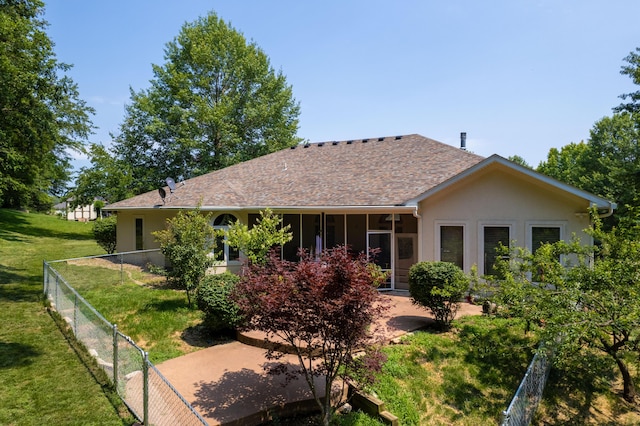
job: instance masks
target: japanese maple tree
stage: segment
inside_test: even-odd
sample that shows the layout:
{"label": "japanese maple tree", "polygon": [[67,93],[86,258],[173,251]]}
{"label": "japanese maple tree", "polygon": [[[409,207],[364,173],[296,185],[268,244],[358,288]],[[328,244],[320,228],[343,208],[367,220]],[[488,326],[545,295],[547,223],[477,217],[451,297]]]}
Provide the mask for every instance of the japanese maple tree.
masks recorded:
{"label": "japanese maple tree", "polygon": [[[286,372],[288,380],[302,376],[306,381],[321,412],[323,424],[328,425],[336,407],[332,402],[332,388],[337,378],[350,379],[356,374],[361,379],[368,375],[362,373],[362,366],[366,365],[369,371],[379,369],[383,361],[381,354],[372,348],[371,324],[388,309],[376,289],[385,276],[369,262],[365,253],[353,258],[344,246],[323,251],[318,260],[301,250],[300,262],[290,262],[279,259],[274,251],[264,264],[253,263],[248,265],[241,280],[232,296],[245,316],[246,322],[243,328],[265,332],[269,341],[280,340],[292,348],[300,364],[292,370],[283,368],[278,372]],[[267,357],[271,359],[280,359],[284,354],[285,348],[268,349]],[[370,355],[367,361],[353,358],[353,352],[363,350]],[[343,396],[343,386],[336,386],[340,389],[333,396],[333,401],[339,404]],[[315,378],[324,378],[324,389],[316,384]]]}

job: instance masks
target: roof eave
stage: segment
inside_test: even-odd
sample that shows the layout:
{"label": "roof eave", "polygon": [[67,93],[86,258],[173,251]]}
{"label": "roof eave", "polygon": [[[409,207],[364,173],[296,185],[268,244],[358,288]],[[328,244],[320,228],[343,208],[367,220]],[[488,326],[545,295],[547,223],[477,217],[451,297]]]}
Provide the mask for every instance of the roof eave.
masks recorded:
{"label": "roof eave", "polygon": [[422,201],[447,188],[471,175],[492,164],[497,163],[522,173],[532,178],[540,181],[581,198],[587,200],[591,206],[595,206],[599,209],[606,209],[611,211],[617,208],[617,204],[598,196],[535,171],[527,167],[522,166],[495,154],[442,183],[427,191],[415,198],[407,201],[405,204],[417,204]]}
{"label": "roof eave", "polygon": [[[259,211],[268,208],[274,211],[342,211],[390,212],[391,211],[400,213],[402,212],[411,213],[416,209],[416,205],[410,204],[404,204],[400,205],[351,205],[329,206],[325,205],[313,206],[222,206],[200,206],[200,211],[245,211],[250,210]],[[151,210],[191,210],[195,208],[194,206],[178,206],[157,205],[153,206],[147,206],[141,207],[127,206],[105,209],[103,210],[116,211]]]}

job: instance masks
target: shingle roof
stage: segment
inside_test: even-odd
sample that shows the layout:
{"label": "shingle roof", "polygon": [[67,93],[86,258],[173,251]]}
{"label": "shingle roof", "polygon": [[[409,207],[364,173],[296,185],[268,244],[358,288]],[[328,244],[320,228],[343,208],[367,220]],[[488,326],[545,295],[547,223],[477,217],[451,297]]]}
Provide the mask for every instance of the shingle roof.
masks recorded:
{"label": "shingle roof", "polygon": [[109,209],[156,208],[160,205],[165,208],[195,207],[200,202],[203,209],[215,207],[290,207],[393,206],[401,205],[483,160],[479,155],[415,134],[402,136],[316,143],[296,146],[188,180],[168,196],[164,206],[157,190],[109,205]]}

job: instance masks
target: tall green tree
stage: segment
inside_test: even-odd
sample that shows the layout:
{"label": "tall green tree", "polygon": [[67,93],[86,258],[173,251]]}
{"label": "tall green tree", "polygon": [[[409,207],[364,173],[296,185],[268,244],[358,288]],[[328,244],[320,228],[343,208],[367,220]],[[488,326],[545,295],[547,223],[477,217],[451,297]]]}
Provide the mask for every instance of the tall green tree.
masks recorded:
{"label": "tall green tree", "polygon": [[108,202],[113,202],[127,198],[136,195],[135,188],[132,187],[133,181],[131,167],[125,163],[112,156],[108,149],[102,145],[92,144],[89,149],[89,157],[91,161],[91,167],[82,167],[75,183],[75,188],[70,191],[71,199],[70,203],[72,207],[92,204],[96,197],[100,197],[104,199]]}
{"label": "tall green tree", "polygon": [[212,13],[184,26],[176,38],[166,45],[164,65],[153,65],[154,77],[149,88],[138,92],[131,90],[131,103],[127,106],[124,121],[111,149],[117,158],[130,165],[133,172],[133,186],[140,192],[155,189],[168,176],[190,178],[299,143],[297,136],[299,106],[292,95],[292,89],[281,72],[274,71],[266,54],[253,42],[248,42],[243,35]]}
{"label": "tall green tree", "polygon": [[572,143],[560,149],[551,148],[546,161],[540,164],[537,170],[547,175],[618,203],[618,208],[611,220],[607,222],[608,226],[618,223],[628,215],[629,208],[638,205],[640,200],[640,114],[617,113],[610,117],[604,117],[593,125],[588,142]]}
{"label": "tall green tree", "polygon": [[[626,75],[630,77],[635,85],[640,85],[640,47],[638,47],[623,59],[628,64],[622,66],[620,72],[622,75]],[[623,99],[630,102],[624,102],[614,108],[615,113],[625,111],[633,113],[640,113],[640,90],[619,96]]]}
{"label": "tall green tree", "polygon": [[57,61],[53,48],[54,46],[46,33],[47,22],[42,19],[44,4],[39,0],[0,0],[0,206],[12,208],[31,208],[46,210],[53,204],[50,195],[61,195],[71,174],[70,150],[82,151],[84,142],[93,128],[89,119],[93,111],[79,96],[77,85],[65,74],[71,66]]}

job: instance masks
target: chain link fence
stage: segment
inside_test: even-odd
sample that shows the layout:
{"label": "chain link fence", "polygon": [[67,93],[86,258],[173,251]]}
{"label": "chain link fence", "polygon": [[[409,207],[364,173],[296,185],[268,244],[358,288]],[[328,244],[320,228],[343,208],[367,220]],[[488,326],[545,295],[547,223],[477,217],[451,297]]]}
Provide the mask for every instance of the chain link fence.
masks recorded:
{"label": "chain link fence", "polygon": [[[51,305],[68,324],[78,340],[82,342],[112,382],[118,394],[136,417],[146,425],[207,425],[206,421],[179,393],[149,360],[147,353],[133,342],[131,338],[119,332],[116,325],[110,323],[79,294],[70,283],[76,280],[99,280],[103,282],[123,283],[125,277],[135,281],[143,271],[163,263],[163,257],[158,249],[110,255],[44,262],[44,293]],[[95,275],[87,276],[87,271],[76,266],[92,267]]]}
{"label": "chain link fence", "polygon": [[534,356],[509,406],[503,413],[503,417],[502,426],[526,426],[530,424],[541,399],[551,367],[550,355],[545,355],[544,352],[539,350]]}

